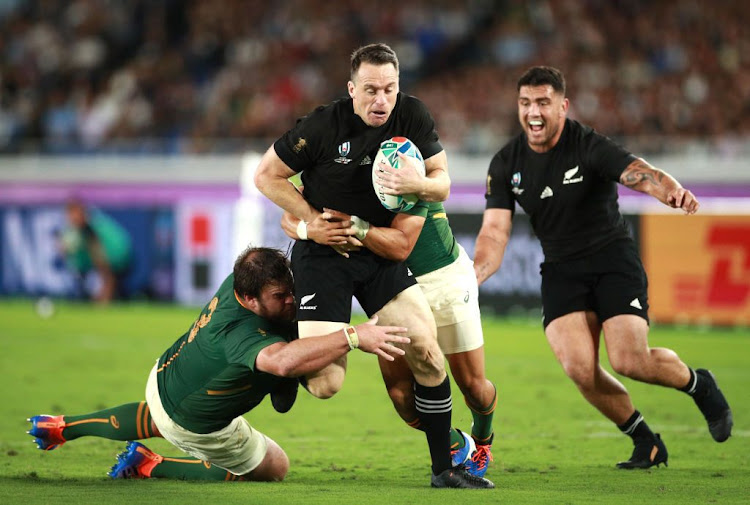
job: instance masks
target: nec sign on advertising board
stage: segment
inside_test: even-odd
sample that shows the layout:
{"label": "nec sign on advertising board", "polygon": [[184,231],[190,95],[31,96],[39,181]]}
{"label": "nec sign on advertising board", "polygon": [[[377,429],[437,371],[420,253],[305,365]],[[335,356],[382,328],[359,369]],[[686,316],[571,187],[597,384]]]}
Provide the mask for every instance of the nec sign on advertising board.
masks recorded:
{"label": "nec sign on advertising board", "polygon": [[[48,296],[72,298],[83,298],[83,283],[97,283],[95,272],[83,279],[77,279],[66,265],[60,247],[60,236],[66,225],[65,211],[62,205],[51,206],[17,206],[0,207],[0,295],[27,296]],[[172,210],[164,208],[119,208],[101,209],[124,228],[132,239],[132,263],[122,282],[123,295],[128,298],[143,296],[165,300],[173,297],[173,282],[174,230]]]}

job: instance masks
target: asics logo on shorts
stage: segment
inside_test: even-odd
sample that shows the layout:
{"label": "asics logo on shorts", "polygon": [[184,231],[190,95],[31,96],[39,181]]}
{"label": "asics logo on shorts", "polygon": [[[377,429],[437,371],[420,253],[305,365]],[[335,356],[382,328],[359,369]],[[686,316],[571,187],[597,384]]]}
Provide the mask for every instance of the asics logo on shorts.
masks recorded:
{"label": "asics logo on shorts", "polygon": [[317,305],[311,306],[306,304],[309,302],[316,296],[316,292],[312,294],[303,296],[300,301],[300,304],[299,309],[302,310],[313,310],[317,309]]}

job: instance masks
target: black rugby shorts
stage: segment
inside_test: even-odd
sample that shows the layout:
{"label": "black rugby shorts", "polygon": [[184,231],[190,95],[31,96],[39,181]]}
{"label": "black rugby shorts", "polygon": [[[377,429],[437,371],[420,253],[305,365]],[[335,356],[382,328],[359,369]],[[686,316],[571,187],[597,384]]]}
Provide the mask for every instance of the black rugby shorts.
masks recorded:
{"label": "black rugby shorts", "polygon": [[399,293],[417,282],[403,263],[398,263],[385,259],[365,250],[351,253],[349,258],[345,258],[328,246],[321,245],[311,241],[297,241],[292,250],[291,265],[294,277],[298,321],[328,321],[348,323],[351,317],[352,296],[356,297],[368,316],[372,316]]}
{"label": "black rugby shorts", "polygon": [[541,263],[543,316],[543,324],[545,328],[553,320],[569,313],[580,311],[592,311],[596,313],[600,322],[620,314],[632,314],[642,317],[648,322],[648,284],[647,277],[636,246],[632,240],[627,239],[614,241],[592,254],[582,258],[560,262]]}

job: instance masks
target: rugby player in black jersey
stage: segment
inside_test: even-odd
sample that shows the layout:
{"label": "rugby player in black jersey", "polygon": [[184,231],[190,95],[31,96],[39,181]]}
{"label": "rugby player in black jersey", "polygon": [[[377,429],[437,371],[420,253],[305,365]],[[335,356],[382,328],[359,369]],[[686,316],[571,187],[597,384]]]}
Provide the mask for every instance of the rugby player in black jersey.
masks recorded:
{"label": "rugby player in black jersey", "polygon": [[667,462],[667,450],[659,435],[652,433],[623,385],[599,365],[598,355],[602,331],[611,367],[618,373],[635,380],[678,389],[691,395],[706,420],[711,435],[719,443],[731,436],[732,412],[710,371],[688,367],[671,349],[649,347],[647,279],[637,248],[618,209],[616,182],[652,196],[666,205],[694,215],[700,202],[670,175],[638,158],[587,126],[566,118],[569,102],[565,94],[565,79],[560,71],[551,67],[532,67],[518,81],[518,113],[523,132],[506,144],[491,160],[487,177],[486,202],[482,226],[476,241],[474,264],[477,281],[481,284],[500,267],[509,236],[516,202],[525,210],[541,243],[546,260],[541,264],[543,320],[546,337],[559,362],[587,400],[634,441],[632,458],[616,465],[620,468],[646,468]]}
{"label": "rugby player in black jersey", "polygon": [[[372,165],[381,142],[395,136],[407,137],[419,148],[424,158],[427,177],[424,189],[432,195],[437,192],[431,184],[449,189],[440,179],[447,177],[447,159],[438,137],[432,117],[421,101],[399,91],[399,70],[397,55],[386,44],[370,44],[354,51],[351,58],[351,79],[348,83],[348,97],[317,108],[299,121],[267,150],[257,169],[254,180],[259,190],[280,207],[301,220],[292,253],[292,264],[298,308],[298,327],[300,339],[345,328],[350,321],[352,296],[356,297],[367,314],[379,316],[380,323],[407,327],[411,343],[406,349],[406,360],[413,375],[415,404],[426,435],[432,462],[432,487],[488,488],[493,486],[490,481],[469,474],[461,467],[453,468],[451,463],[450,438],[452,403],[449,379],[445,369],[445,359],[437,343],[435,322],[426,298],[404,263],[387,259],[361,245],[370,224],[375,234],[387,234],[392,249],[411,250],[425,218],[407,213],[392,213],[382,206],[371,187]],[[307,377],[307,389],[318,398],[330,398],[343,386],[347,358],[341,357],[337,362]],[[348,224],[342,223],[341,233],[308,237],[307,227],[316,227],[327,208],[358,217],[364,228],[356,237],[350,236]],[[300,171],[304,188],[304,198],[287,179]],[[409,160],[403,157],[407,169],[415,169]],[[380,360],[382,369],[387,373],[387,366]]]}

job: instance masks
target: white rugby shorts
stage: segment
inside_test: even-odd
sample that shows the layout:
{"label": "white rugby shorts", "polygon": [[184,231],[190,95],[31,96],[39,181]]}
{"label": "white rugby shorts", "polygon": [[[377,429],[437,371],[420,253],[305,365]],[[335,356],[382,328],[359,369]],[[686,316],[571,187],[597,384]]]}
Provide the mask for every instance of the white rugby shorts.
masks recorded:
{"label": "white rugby shorts", "polygon": [[461,245],[457,244],[459,248],[459,256],[453,263],[432,272],[417,277],[417,281],[427,298],[435,319],[439,345],[444,354],[453,354],[477,349],[483,345],[483,336],[478,299],[478,287],[472,261]]}
{"label": "white rugby shorts", "polygon": [[235,475],[244,475],[258,467],[266,455],[268,444],[265,435],[251,427],[244,417],[239,416],[223,429],[205,434],[194,433],[185,429],[173,421],[165,411],[159,396],[157,380],[157,363],[150,373],[146,388],[146,400],[151,412],[152,418],[163,438],[191,456],[225,469]]}

